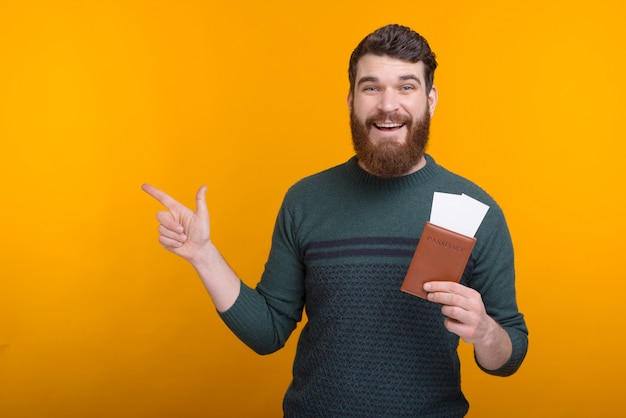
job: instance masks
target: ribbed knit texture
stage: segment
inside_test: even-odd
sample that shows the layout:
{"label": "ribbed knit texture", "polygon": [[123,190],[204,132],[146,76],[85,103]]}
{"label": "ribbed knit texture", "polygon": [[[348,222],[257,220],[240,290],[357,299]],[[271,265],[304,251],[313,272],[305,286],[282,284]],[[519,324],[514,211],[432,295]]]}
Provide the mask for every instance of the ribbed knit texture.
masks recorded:
{"label": "ribbed knit texture", "polygon": [[513,356],[501,369],[489,373],[503,376],[515,372],[524,358],[527,347],[527,329],[515,301],[513,251],[503,214],[495,201],[474,184],[444,169],[428,155],[426,166],[414,174],[395,179],[380,179],[362,170],[354,158],[344,164],[300,181],[288,191],[278,216],[270,254],[262,279],[255,290],[243,285],[234,307],[220,315],[236,335],[257,352],[265,354],[281,348],[306,309],[308,320],[301,333],[293,369],[293,380],[283,400],[286,418],[360,417],[462,417],[467,412],[468,404],[461,391],[459,360],[456,352],[459,338],[445,329],[440,306],[399,291],[425,221],[429,220],[433,192],[464,193],[491,206],[476,236],[477,242],[461,282],[478,290],[482,296],[489,314],[505,328],[513,341]]}

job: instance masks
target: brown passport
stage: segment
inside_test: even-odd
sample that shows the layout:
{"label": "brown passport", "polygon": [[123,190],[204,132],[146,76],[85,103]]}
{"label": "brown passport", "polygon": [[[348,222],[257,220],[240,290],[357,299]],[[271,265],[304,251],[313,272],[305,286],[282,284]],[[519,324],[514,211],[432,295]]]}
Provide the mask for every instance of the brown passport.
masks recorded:
{"label": "brown passport", "polygon": [[433,224],[426,222],[420,239],[406,275],[401,287],[401,291],[426,299],[427,295],[423,288],[424,283],[431,281],[454,281],[459,282],[476,241],[475,237],[469,237]]}

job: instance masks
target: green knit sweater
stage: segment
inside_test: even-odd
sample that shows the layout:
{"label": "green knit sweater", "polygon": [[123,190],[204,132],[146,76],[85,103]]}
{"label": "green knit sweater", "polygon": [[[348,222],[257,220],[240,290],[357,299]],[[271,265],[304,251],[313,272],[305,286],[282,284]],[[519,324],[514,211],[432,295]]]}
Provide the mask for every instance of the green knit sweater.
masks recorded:
{"label": "green knit sweater", "polygon": [[460,369],[457,351],[459,337],[445,330],[439,305],[399,291],[425,222],[429,219],[434,192],[463,193],[491,206],[476,235],[477,241],[462,278],[462,283],[480,291],[488,313],[510,334],[513,346],[512,357],[501,369],[489,373],[504,376],[514,373],[524,359],[528,342],[525,322],[516,305],[513,248],[503,213],[494,200],[475,184],[446,170],[427,155],[427,165],[414,174],[394,179],[380,179],[362,170],[354,158],[343,164],[299,181],[287,193],[277,218],[270,254],[260,282],[254,290],[242,283],[241,292],[232,308],[220,315],[238,337],[258,353],[265,354],[280,349],[301,319],[305,307],[308,320],[301,333],[293,368],[293,379],[284,398],[283,408],[286,417],[460,417],[466,414],[469,406],[460,388]]}

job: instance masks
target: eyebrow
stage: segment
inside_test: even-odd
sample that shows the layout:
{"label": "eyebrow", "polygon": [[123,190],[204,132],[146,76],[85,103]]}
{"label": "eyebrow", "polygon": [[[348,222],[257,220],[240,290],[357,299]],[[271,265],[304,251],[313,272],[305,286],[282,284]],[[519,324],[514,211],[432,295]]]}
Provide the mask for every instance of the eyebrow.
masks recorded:
{"label": "eyebrow", "polygon": [[399,80],[404,81],[409,80],[413,80],[417,82],[417,83],[421,85],[421,80],[416,76],[412,74],[408,74],[410,75],[406,75],[399,77]]}
{"label": "eyebrow", "polygon": [[[365,76],[358,80],[357,85],[358,86],[359,86],[364,83],[371,82],[377,82],[379,81],[378,77],[372,76]],[[412,80],[416,81],[417,83],[421,85],[421,80],[416,76],[412,74],[407,74],[409,75],[404,75],[399,77],[399,81],[403,81]]]}

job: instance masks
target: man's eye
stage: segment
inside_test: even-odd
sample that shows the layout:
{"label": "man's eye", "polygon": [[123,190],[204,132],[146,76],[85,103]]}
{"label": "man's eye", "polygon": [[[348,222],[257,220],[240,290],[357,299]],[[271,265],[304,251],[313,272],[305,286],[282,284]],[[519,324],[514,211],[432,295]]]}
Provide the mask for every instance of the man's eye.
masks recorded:
{"label": "man's eye", "polygon": [[364,88],[363,91],[368,92],[372,92],[377,90],[378,89],[374,86],[368,86]]}
{"label": "man's eye", "polygon": [[411,85],[404,85],[406,86],[402,86],[401,90],[406,91],[416,90],[415,89],[415,87]]}

